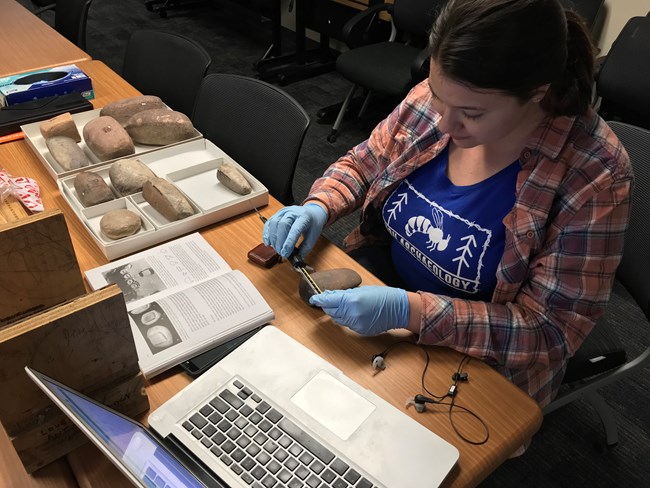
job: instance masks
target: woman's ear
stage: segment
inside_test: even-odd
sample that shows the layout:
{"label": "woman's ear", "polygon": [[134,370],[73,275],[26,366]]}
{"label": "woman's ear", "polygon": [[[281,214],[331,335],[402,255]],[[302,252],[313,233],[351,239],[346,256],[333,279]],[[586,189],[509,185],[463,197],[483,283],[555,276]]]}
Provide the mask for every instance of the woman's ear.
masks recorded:
{"label": "woman's ear", "polygon": [[535,103],[540,103],[545,96],[548,91],[550,87],[550,84],[546,84],[539,87],[533,91],[530,100],[534,102]]}

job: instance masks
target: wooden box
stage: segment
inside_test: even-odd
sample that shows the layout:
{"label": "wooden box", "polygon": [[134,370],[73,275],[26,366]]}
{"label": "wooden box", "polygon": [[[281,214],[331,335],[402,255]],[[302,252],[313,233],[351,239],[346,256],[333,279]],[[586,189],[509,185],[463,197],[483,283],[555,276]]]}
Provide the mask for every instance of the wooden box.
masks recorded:
{"label": "wooden box", "polygon": [[60,210],[56,209],[29,216],[0,224],[0,327],[1,327],[85,293],[85,287],[64,217]]}
{"label": "wooden box", "polygon": [[30,379],[23,368],[29,366],[131,417],[143,413],[149,406],[123,294],[116,284],[87,294],[63,214],[58,209],[0,223],[0,390],[4,395],[0,407],[0,421],[26,470],[30,473],[79,447],[88,440]]}
{"label": "wooden box", "polygon": [[149,408],[143,376],[140,371],[123,295],[115,284],[14,323],[0,331],[0,391],[8,393],[0,404],[0,420],[27,471],[31,472],[66,454],[88,440],[30,379],[23,368],[29,366],[131,417],[143,412]]}

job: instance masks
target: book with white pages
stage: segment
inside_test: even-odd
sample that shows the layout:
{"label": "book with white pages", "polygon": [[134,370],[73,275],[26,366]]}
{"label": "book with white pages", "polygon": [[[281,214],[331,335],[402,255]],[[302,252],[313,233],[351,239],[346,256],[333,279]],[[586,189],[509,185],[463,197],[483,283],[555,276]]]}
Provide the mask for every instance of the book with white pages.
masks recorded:
{"label": "book with white pages", "polygon": [[274,313],[262,295],[241,271],[232,269],[218,252],[198,233],[194,233],[85,272],[86,279],[93,290],[115,283],[123,292],[138,355],[139,365],[145,377],[152,377],[203,352],[273,320]]}

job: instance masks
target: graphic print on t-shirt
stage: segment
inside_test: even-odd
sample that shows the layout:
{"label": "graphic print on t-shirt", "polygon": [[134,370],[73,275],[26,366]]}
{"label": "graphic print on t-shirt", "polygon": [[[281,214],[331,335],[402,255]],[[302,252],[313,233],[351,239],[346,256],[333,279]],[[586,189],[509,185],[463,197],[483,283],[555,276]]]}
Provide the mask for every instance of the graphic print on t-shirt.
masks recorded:
{"label": "graphic print on t-shirt", "polygon": [[405,227],[406,236],[410,237],[415,233],[421,233],[428,235],[427,249],[441,251],[445,250],[448,246],[451,235],[444,238],[443,225],[443,214],[438,208],[433,208],[431,220],[421,215],[409,218]]}
{"label": "graphic print on t-shirt", "polygon": [[[421,266],[419,278],[412,273],[409,277],[415,288],[426,290],[431,288],[419,284],[420,281],[440,281],[441,290],[452,288],[461,294],[474,295],[480,291],[482,269],[484,265],[484,257],[489,247],[492,235],[491,231],[450,210],[429,199],[413,187],[409,180],[404,180],[386,201],[384,207],[384,218],[387,229],[401,248],[419,262]],[[395,258],[396,246],[393,247],[394,262],[404,261],[399,257]],[[423,278],[422,273],[428,274]]]}

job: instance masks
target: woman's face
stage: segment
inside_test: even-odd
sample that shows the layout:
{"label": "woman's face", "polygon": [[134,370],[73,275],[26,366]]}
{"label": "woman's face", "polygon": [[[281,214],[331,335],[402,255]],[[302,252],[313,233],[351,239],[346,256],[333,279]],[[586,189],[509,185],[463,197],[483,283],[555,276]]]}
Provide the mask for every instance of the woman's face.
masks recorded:
{"label": "woman's face", "polygon": [[469,148],[481,145],[489,146],[494,144],[505,143],[523,133],[529,133],[539,122],[539,117],[542,113],[538,103],[532,101],[537,99],[538,93],[529,101],[522,103],[519,99],[495,90],[473,89],[468,85],[462,84],[445,77],[439,70],[435,62],[431,59],[429,81],[432,98],[433,108],[442,115],[438,126],[442,132],[449,134],[456,145],[463,148]]}

